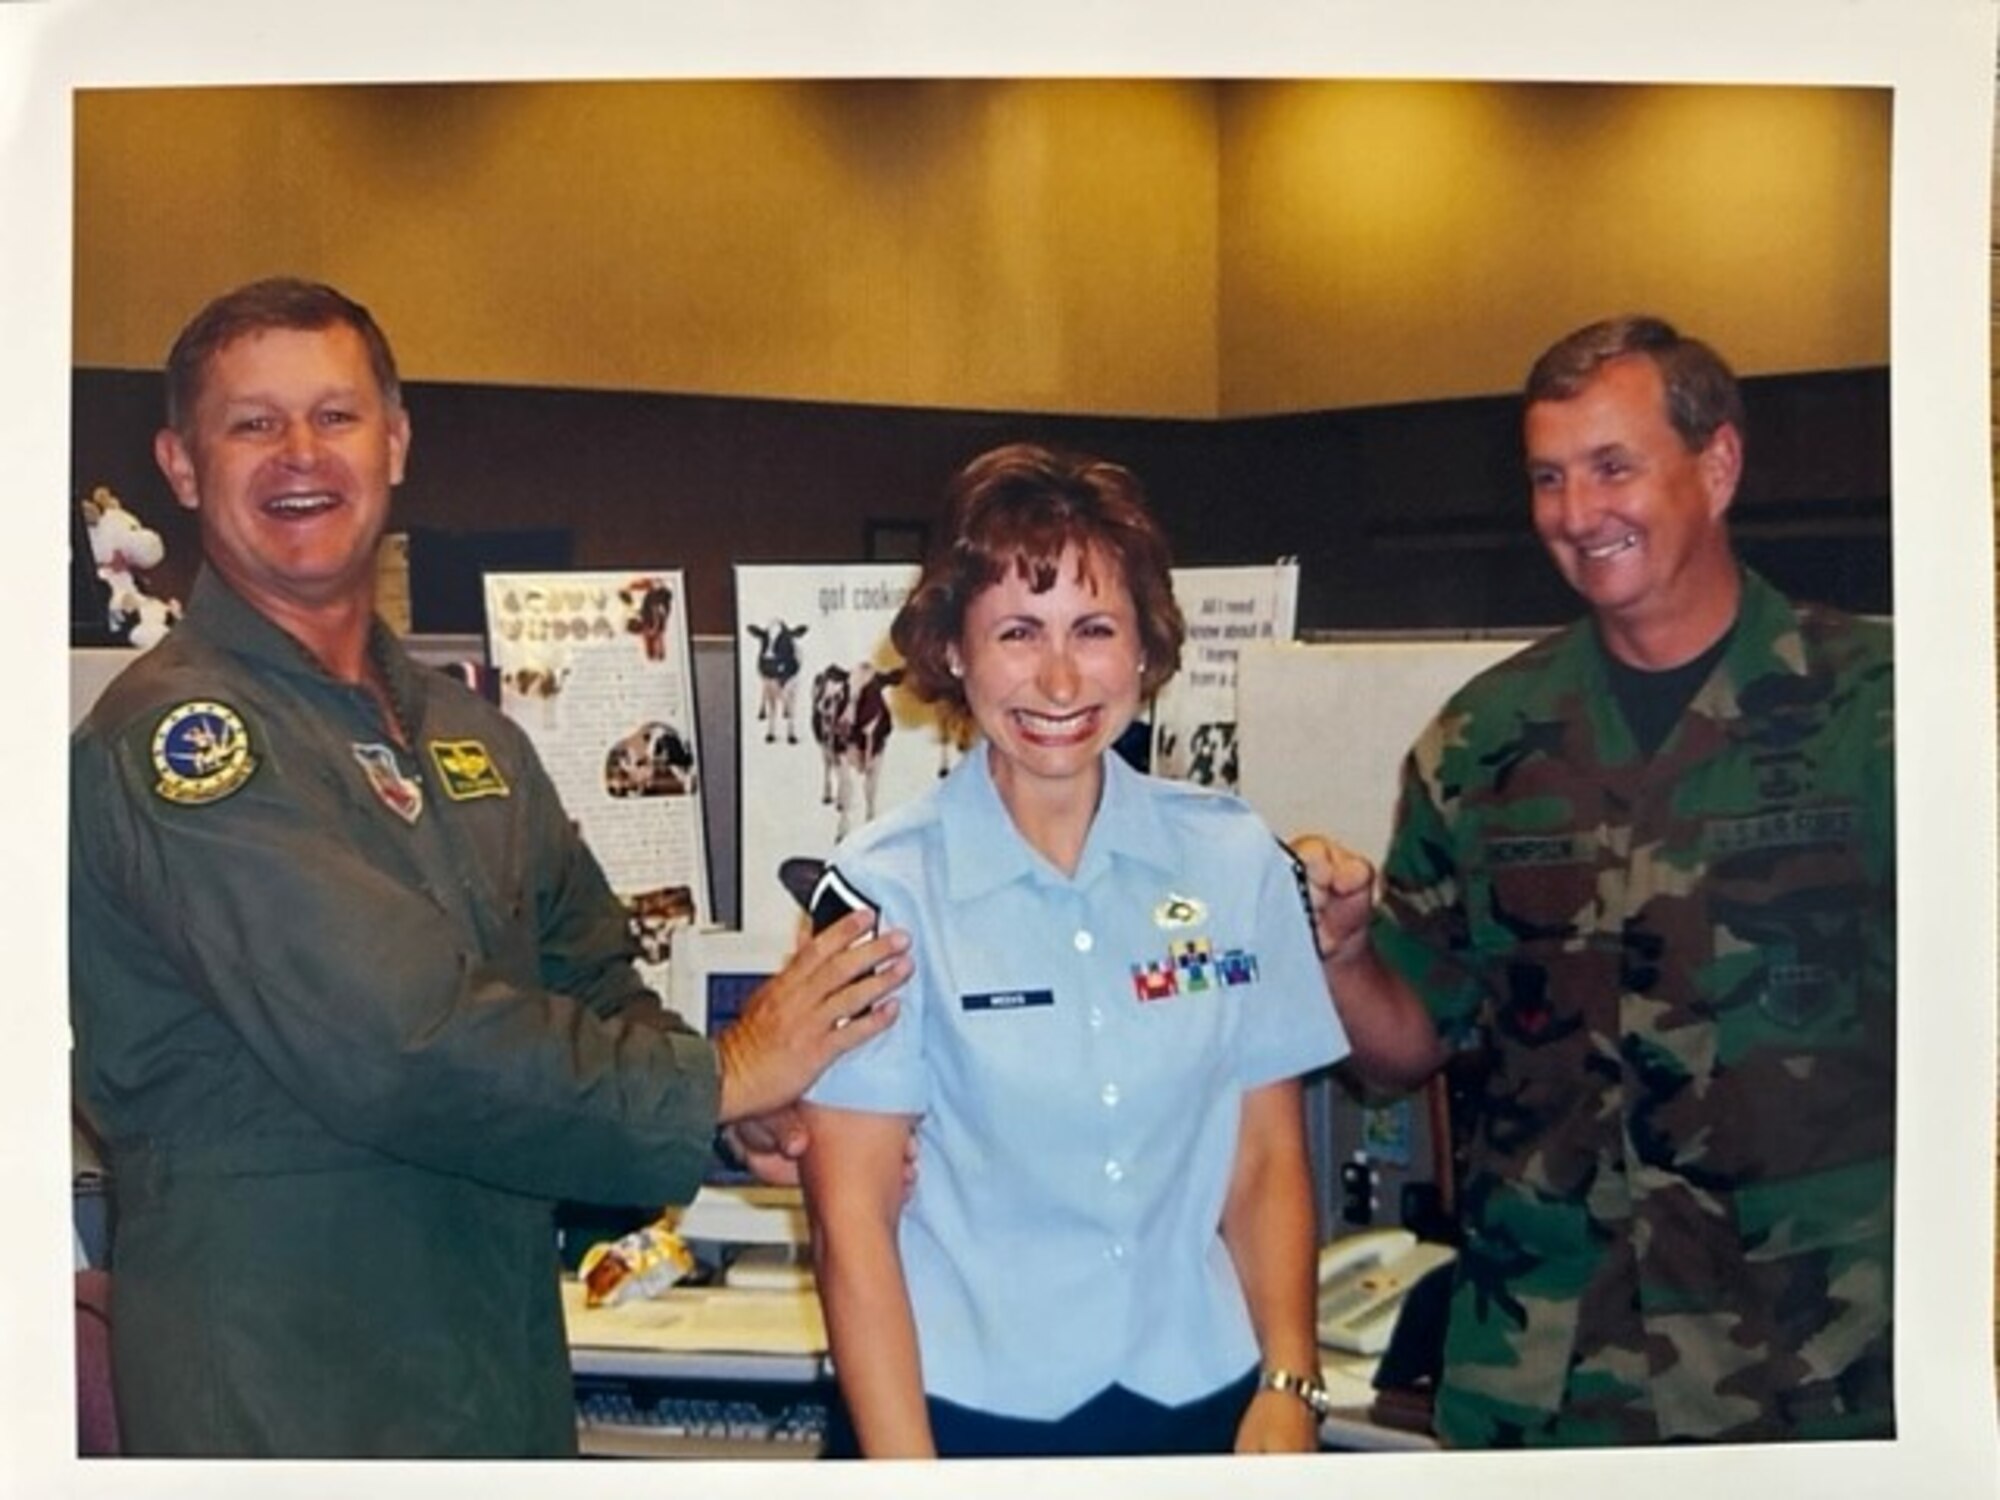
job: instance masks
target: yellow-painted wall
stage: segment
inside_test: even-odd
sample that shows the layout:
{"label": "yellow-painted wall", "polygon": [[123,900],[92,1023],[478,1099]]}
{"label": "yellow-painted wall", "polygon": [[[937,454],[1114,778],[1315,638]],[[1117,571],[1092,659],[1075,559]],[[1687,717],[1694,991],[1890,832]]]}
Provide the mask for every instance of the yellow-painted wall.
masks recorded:
{"label": "yellow-painted wall", "polygon": [[1568,330],[1608,313],[1655,310],[1716,343],[1742,373],[1861,367],[1888,361],[1890,95],[1880,90],[1341,82],[1273,84],[1224,90],[1221,104],[1223,407],[1232,414],[1437,398],[1517,389],[1534,354]]}
{"label": "yellow-painted wall", "polygon": [[374,307],[413,379],[972,408],[1198,417],[1425,399],[1513,389],[1527,356],[1559,331],[1597,314],[1648,303],[1710,335],[1751,374],[1886,362],[1889,102],[1880,91],[1437,84],[914,80],[278,87],[84,92],[77,97],[75,359],[84,367],[155,368],[179,325],[206,296],[250,277],[284,270],[333,280]]}
{"label": "yellow-painted wall", "polygon": [[180,323],[207,295],[247,278],[285,269],[336,281],[377,312],[412,378],[906,404],[1210,414],[1215,410],[1215,158],[1210,90],[1199,84],[934,83],[622,84],[288,88],[87,93],[78,100],[76,359],[83,365],[156,365]]}

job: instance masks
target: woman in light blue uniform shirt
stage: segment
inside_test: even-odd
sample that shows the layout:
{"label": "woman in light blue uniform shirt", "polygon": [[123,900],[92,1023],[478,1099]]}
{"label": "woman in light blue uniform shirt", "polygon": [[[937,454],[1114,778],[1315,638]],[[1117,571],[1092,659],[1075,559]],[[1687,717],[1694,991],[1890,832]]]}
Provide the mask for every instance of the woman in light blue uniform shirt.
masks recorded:
{"label": "woman in light blue uniform shirt", "polygon": [[[1114,465],[1017,444],[976,458],[952,483],[951,531],[891,629],[914,691],[972,719],[981,742],[930,795],[881,817],[841,845],[821,886],[819,907],[864,903],[913,936],[916,967],[898,1024],[837,1062],[810,1095],[804,1176],[833,1359],[862,1453],[871,1456],[1299,1451],[1316,1447],[1315,1226],[1297,1079],[1347,1050],[1321,975],[1294,863],[1257,817],[1233,797],[1135,773],[1110,748],[1179,662],[1184,623],[1172,596],[1168,552],[1133,475]],[[923,1164],[906,1202],[904,1163],[913,1130]]]}

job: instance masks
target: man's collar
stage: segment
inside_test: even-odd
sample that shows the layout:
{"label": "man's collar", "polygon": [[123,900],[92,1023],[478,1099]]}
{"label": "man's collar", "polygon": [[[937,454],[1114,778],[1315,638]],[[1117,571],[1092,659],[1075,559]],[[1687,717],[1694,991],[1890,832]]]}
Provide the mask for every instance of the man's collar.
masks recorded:
{"label": "man's collar", "polygon": [[1745,676],[1780,670],[1796,675],[1808,670],[1794,602],[1747,566],[1743,570],[1743,589],[1734,635],[1724,661],[1741,681]]}
{"label": "man's collar", "polygon": [[[1780,667],[1796,672],[1805,670],[1802,653],[1796,646],[1797,626],[1793,603],[1752,568],[1738,563],[1740,586],[1736,612],[1719,639],[1729,641],[1722,660],[1738,671],[1754,660],[1758,672]],[[1585,656],[1601,664],[1611,659],[1594,617],[1587,614],[1577,625],[1574,643]]]}
{"label": "man's collar", "polygon": [[[296,638],[246,600],[211,566],[204,565],[197,573],[180,629],[192,626],[202,635],[214,640],[235,653],[276,670],[331,679],[323,664]],[[368,650],[387,678],[400,709],[416,705],[417,683],[406,654],[398,648],[392,634],[378,616],[371,620]]]}
{"label": "man's collar", "polygon": [[190,627],[226,646],[234,653],[284,671],[324,674],[324,669],[298,640],[243,598],[213,566],[203,565],[195,578],[182,627]]}

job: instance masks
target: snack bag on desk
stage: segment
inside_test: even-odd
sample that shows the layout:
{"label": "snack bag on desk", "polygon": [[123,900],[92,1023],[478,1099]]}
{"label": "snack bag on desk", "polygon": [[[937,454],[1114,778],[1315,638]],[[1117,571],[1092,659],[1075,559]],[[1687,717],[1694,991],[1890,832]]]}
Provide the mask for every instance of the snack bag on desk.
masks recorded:
{"label": "snack bag on desk", "polygon": [[614,1305],[634,1298],[655,1296],[687,1277],[695,1266],[693,1255],[664,1219],[607,1243],[601,1242],[590,1247],[579,1262],[579,1274],[585,1283],[587,1307]]}

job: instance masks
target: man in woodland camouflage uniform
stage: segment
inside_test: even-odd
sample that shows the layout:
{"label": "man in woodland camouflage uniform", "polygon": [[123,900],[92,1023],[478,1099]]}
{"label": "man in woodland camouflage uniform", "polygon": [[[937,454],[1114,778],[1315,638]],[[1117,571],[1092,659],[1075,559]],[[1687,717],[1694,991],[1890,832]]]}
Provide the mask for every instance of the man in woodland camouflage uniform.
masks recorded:
{"label": "man in woodland camouflage uniform", "polygon": [[1316,837],[1300,841],[1313,878],[1328,978],[1363,1071],[1394,1087],[1419,1082],[1471,1037],[1486,1067],[1461,1194],[1463,1233],[1435,1422],[1450,1447],[1889,1436],[1895,1033],[1892,661],[1887,628],[1788,600],[1734,558],[1725,523],[1742,467],[1742,407],[1733,376],[1712,351],[1654,319],[1632,318],[1580,329],[1538,360],[1526,385],[1525,436],[1535,530],[1591,616],[1484,673],[1450,700],[1410,752],[1379,905],[1368,862]]}

